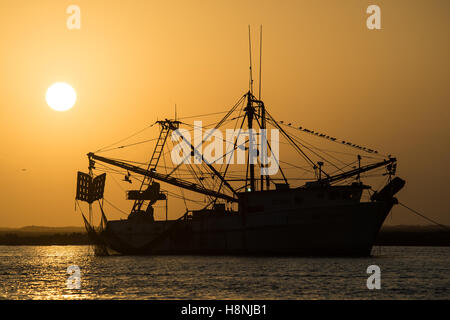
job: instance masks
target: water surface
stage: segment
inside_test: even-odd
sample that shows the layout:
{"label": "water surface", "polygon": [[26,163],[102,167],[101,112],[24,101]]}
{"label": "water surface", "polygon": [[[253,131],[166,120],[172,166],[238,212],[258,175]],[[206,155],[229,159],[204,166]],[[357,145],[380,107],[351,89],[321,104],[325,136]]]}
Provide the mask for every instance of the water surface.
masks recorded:
{"label": "water surface", "polygon": [[[0,246],[0,299],[297,299],[450,299],[450,247],[374,247],[373,257],[361,258],[251,257],[217,256],[120,256],[96,257],[89,246]],[[368,276],[366,272],[369,265],[378,265],[381,270],[381,290],[368,290],[366,284]],[[81,273],[81,289],[68,289],[66,282],[68,277],[67,268],[72,265],[79,266]]]}

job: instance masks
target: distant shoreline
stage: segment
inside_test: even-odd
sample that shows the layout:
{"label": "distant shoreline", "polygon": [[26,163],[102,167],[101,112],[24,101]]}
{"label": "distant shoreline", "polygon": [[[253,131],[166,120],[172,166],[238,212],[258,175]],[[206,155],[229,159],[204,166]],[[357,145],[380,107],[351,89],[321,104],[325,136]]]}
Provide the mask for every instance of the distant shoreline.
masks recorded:
{"label": "distant shoreline", "polygon": [[[64,227],[60,228],[46,227],[33,227],[27,227],[14,229],[12,228],[0,228],[0,245],[15,245],[19,246],[28,245],[89,245],[89,240],[84,228],[78,227]],[[433,226],[388,226],[382,228],[375,242],[376,246],[436,246],[445,247],[450,246],[450,232]]]}

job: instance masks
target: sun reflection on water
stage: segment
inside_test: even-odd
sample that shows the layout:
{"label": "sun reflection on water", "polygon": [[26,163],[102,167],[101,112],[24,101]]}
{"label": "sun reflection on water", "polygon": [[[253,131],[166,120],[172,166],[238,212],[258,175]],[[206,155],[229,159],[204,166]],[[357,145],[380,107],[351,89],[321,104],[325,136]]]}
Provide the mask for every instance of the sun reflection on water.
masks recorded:
{"label": "sun reflection on water", "polygon": [[19,247],[1,247],[0,252],[0,258],[14,260],[9,267],[3,263],[0,264],[0,273],[3,283],[7,285],[3,287],[2,297],[10,299],[85,299],[90,297],[91,293],[83,288],[79,290],[67,289],[66,281],[69,276],[66,269],[70,265],[78,265],[87,271],[93,258],[87,246],[21,246]]}

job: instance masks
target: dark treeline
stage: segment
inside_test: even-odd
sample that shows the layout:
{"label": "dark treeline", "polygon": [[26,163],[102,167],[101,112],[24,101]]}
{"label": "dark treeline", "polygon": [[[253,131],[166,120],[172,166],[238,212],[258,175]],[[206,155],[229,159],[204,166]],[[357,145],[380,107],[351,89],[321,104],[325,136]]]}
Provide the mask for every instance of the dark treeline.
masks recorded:
{"label": "dark treeline", "polygon": [[431,231],[427,232],[415,231],[383,231],[379,233],[374,245],[391,246],[450,246],[450,231]]}
{"label": "dark treeline", "polygon": [[[428,226],[395,226],[393,227],[383,227],[376,240],[375,245],[392,246],[450,246],[450,232],[440,228]],[[42,231],[42,227],[35,227],[31,228],[28,228],[4,230],[0,230],[0,245],[89,245],[89,240],[87,234],[78,230],[74,232],[65,232],[61,230],[51,231],[51,228],[47,228]]]}
{"label": "dark treeline", "polygon": [[85,245],[89,244],[88,237],[86,233],[57,233],[53,234],[49,233],[45,234],[22,233],[0,233],[0,245]]}

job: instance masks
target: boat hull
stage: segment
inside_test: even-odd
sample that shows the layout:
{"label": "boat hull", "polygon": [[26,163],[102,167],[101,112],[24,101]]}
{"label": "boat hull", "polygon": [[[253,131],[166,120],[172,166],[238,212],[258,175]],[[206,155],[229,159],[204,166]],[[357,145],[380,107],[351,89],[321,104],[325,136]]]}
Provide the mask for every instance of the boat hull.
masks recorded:
{"label": "boat hull", "polygon": [[126,220],[108,222],[107,228],[100,235],[106,245],[114,251],[124,254],[162,255],[167,254],[236,255],[274,255],[319,256],[369,256],[376,236],[395,201],[381,201],[379,202],[364,202],[353,204],[330,205],[288,210],[254,213],[216,214],[177,221],[145,223],[134,223]]}

